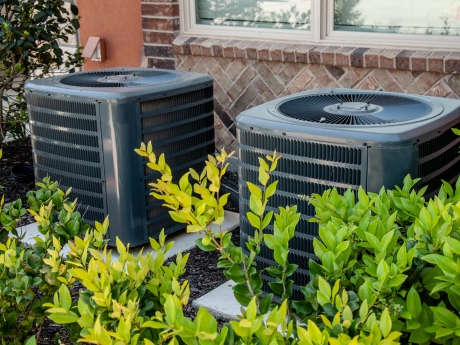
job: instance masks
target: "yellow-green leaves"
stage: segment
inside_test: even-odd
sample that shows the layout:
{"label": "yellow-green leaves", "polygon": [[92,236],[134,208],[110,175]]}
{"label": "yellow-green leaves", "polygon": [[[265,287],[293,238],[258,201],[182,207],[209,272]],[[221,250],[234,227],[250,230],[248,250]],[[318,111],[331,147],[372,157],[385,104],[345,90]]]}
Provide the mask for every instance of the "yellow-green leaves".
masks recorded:
{"label": "yellow-green leaves", "polygon": [[48,317],[55,322],[61,324],[72,323],[76,322],[79,318],[77,314],[70,310],[72,303],[70,293],[67,287],[63,283],[54,297],[54,304],[50,303],[43,304],[46,307],[51,307],[46,311],[51,314]]}
{"label": "yellow-green leaves", "polygon": [[422,307],[420,297],[416,290],[412,287],[409,292],[407,296],[407,308],[413,318],[418,318],[422,310]]}
{"label": "yellow-green leaves", "polygon": [[382,313],[380,320],[379,327],[382,333],[382,336],[385,338],[390,334],[392,325],[392,323],[387,307]]}

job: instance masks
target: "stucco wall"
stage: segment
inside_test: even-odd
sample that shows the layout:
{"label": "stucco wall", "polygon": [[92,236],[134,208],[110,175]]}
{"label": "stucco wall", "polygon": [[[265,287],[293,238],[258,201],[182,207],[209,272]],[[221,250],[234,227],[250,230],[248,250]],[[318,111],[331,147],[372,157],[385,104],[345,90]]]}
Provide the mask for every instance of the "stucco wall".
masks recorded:
{"label": "stucco wall", "polygon": [[142,20],[140,4],[138,0],[78,0],[79,15],[81,15],[80,26],[80,39],[81,45],[85,45],[89,36],[101,37],[105,39],[106,51],[106,60],[102,62],[87,60],[84,65],[84,70],[90,70],[122,66],[138,66],[142,63],[143,49]]}

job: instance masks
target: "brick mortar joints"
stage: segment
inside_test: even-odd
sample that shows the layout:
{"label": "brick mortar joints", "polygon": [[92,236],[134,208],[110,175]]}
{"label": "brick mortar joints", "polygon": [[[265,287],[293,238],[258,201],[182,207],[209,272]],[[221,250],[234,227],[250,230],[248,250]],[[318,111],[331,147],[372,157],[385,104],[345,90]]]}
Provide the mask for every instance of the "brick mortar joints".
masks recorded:
{"label": "brick mortar joints", "polygon": [[[405,49],[382,49],[377,53],[373,53],[373,48],[362,47],[348,48],[337,46],[316,46],[305,44],[286,44],[286,47],[278,49],[279,53],[277,59],[272,59],[273,52],[277,51],[275,41],[272,46],[268,48],[270,58],[267,61],[302,63],[313,63],[336,66],[347,67],[357,67],[415,71],[422,72],[433,72],[447,74],[453,73],[454,74],[460,73],[460,54],[453,52],[447,52],[439,57],[440,51],[428,51],[420,50],[408,51]],[[222,57],[249,60],[267,60],[266,57],[262,59],[258,50],[260,41],[202,38],[178,36],[172,43],[175,54]],[[293,50],[295,55],[300,54],[306,54],[307,58],[303,61],[291,60],[286,59],[286,51],[287,47],[291,50],[288,54],[292,55]],[[417,58],[421,60],[425,59],[425,68],[416,68],[413,60],[421,53],[427,54],[425,58]],[[198,49],[201,53],[193,53],[188,49],[182,49],[191,44],[207,48],[205,49]],[[219,51],[230,48],[233,52],[233,56],[223,55],[214,55],[214,51]],[[430,70],[430,61],[441,63],[443,68],[436,70]],[[333,54],[333,61],[325,63],[323,61],[323,54]],[[376,65],[371,65],[365,61],[371,56],[377,59]],[[235,49],[245,50],[244,58],[237,56]],[[256,56],[248,57],[247,49],[251,49],[256,51]],[[382,58],[391,63],[392,67],[382,66]],[[396,61],[407,60],[407,66]],[[341,63],[337,57],[338,53],[341,57],[340,61],[346,61],[346,63]],[[393,56],[385,56],[386,51]],[[398,55],[405,52],[409,55]],[[211,49],[218,46],[219,50]],[[226,45],[231,41],[232,45]],[[206,51],[211,53],[202,53]],[[316,54],[314,57],[312,53]]]}

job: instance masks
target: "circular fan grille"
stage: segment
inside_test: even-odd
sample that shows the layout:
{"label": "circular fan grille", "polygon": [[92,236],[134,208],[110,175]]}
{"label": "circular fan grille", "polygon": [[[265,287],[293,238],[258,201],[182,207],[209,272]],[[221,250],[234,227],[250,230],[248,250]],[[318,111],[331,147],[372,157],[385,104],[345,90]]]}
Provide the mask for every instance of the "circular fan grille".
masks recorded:
{"label": "circular fan grille", "polygon": [[293,99],[284,103],[279,106],[279,111],[286,116],[310,122],[344,125],[369,125],[395,123],[404,122],[423,117],[429,114],[433,109],[430,104],[409,97],[375,93],[354,93],[332,94],[325,94],[306,96]]}
{"label": "circular fan grille", "polygon": [[179,77],[176,73],[170,72],[160,71],[152,69],[153,70],[124,70],[87,72],[75,74],[65,77],[60,80],[61,83],[66,85],[79,87],[100,88],[138,87],[155,85],[173,81]]}

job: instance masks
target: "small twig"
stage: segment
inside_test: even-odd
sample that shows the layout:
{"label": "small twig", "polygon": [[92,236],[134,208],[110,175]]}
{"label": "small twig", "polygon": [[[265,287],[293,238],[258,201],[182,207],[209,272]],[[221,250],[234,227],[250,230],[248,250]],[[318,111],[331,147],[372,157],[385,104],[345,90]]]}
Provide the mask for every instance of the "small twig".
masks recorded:
{"label": "small twig", "polygon": [[36,336],[36,341],[38,344],[38,342],[40,338],[43,327],[44,326],[45,318],[44,318],[40,324],[38,332]]}

